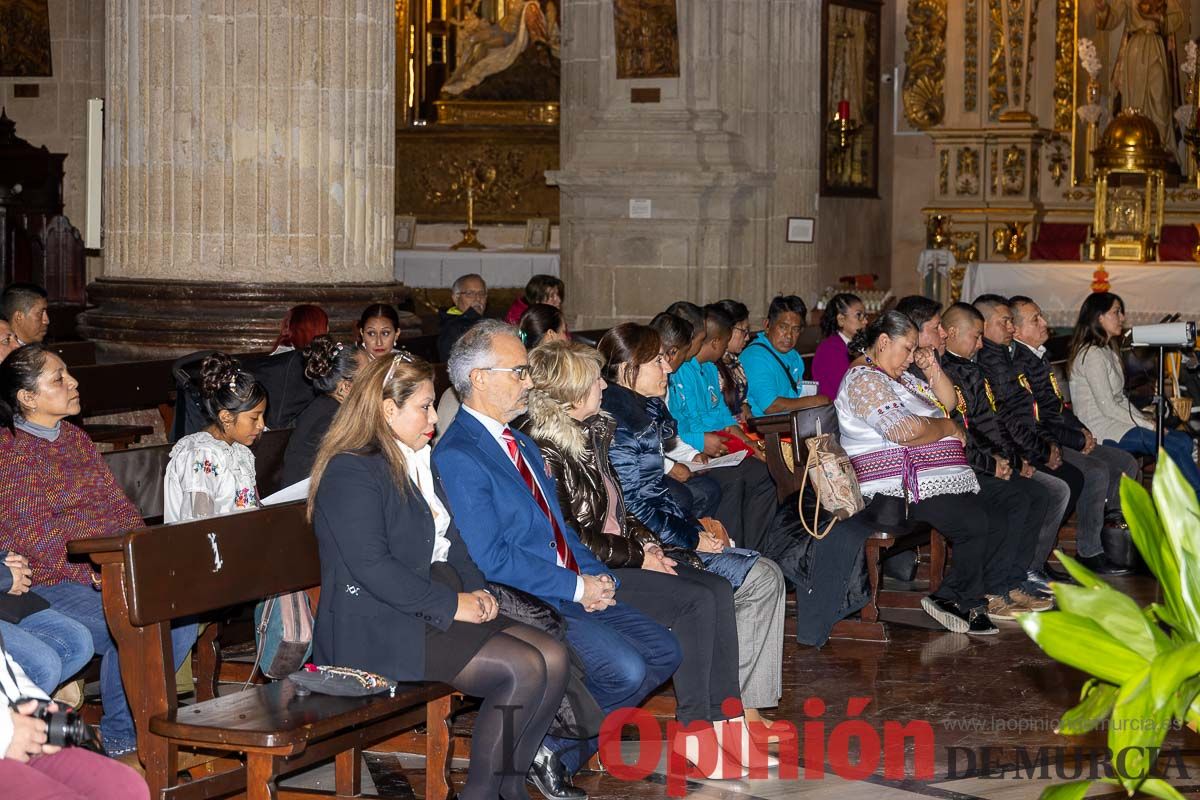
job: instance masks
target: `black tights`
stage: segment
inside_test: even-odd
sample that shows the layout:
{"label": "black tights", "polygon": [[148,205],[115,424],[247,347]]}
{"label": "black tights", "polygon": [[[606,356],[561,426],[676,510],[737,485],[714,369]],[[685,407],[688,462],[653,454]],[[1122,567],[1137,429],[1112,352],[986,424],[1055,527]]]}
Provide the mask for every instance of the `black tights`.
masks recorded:
{"label": "black tights", "polygon": [[494,800],[499,797],[509,800],[529,800],[525,786],[526,772],[559,707],[569,673],[569,658],[566,646],[550,636],[525,625],[514,625],[491,637],[450,683],[457,690],[483,700],[472,734],[471,756],[466,786],[458,796],[463,800]]}

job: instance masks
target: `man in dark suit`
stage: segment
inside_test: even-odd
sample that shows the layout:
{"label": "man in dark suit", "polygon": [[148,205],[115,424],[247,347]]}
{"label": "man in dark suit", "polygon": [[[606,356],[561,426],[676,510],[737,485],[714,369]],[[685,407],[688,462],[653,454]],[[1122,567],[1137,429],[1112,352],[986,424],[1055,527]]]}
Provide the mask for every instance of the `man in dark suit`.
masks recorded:
{"label": "man in dark suit", "polygon": [[[451,381],[464,404],[433,452],[459,529],[472,557],[489,580],[519,588],[555,606],[567,622],[567,641],[584,665],[586,685],[604,712],[636,705],[674,673],[682,655],[672,632],[632,608],[615,604],[615,579],[581,542],[561,514],[555,487],[536,444],[507,424],[525,410],[529,382],[526,352],[513,327],[487,319],[470,328],[455,345],[448,364]],[[596,740],[579,741],[547,736],[529,774],[541,793],[554,798],[586,797],[569,780],[597,748]]]}

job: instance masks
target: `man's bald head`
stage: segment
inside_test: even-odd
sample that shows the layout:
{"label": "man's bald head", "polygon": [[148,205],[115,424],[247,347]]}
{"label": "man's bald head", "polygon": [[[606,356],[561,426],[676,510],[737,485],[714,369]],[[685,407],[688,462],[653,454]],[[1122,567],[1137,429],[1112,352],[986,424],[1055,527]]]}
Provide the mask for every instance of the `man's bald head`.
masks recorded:
{"label": "man's bald head", "polygon": [[980,348],[984,319],[982,314],[971,305],[959,302],[950,306],[942,315],[942,324],[947,333],[946,349],[960,357],[972,358]]}

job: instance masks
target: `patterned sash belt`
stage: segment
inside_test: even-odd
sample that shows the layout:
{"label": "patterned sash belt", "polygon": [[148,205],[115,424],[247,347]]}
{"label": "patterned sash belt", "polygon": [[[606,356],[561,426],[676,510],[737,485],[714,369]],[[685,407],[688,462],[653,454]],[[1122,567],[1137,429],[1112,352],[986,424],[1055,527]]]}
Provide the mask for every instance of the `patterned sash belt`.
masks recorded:
{"label": "patterned sash belt", "polygon": [[950,467],[969,467],[962,443],[956,440],[942,440],[934,443],[910,447],[902,446],[861,454],[851,458],[851,462],[860,483],[899,478],[911,494],[913,503],[921,501],[918,479],[920,471]]}

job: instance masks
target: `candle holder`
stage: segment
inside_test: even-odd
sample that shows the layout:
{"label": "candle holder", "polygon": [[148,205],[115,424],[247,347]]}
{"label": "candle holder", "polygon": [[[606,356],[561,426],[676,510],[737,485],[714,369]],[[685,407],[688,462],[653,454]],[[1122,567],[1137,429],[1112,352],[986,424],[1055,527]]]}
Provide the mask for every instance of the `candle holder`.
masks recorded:
{"label": "candle holder", "polygon": [[828,125],[828,131],[836,137],[835,147],[841,151],[848,150],[853,137],[857,135],[862,127],[860,123],[838,113]]}
{"label": "candle holder", "polygon": [[454,251],[461,249],[483,250],[488,248],[477,239],[478,230],[474,226],[474,175],[468,174],[466,182],[467,186],[467,227],[459,230],[464,237],[458,242],[450,247]]}

